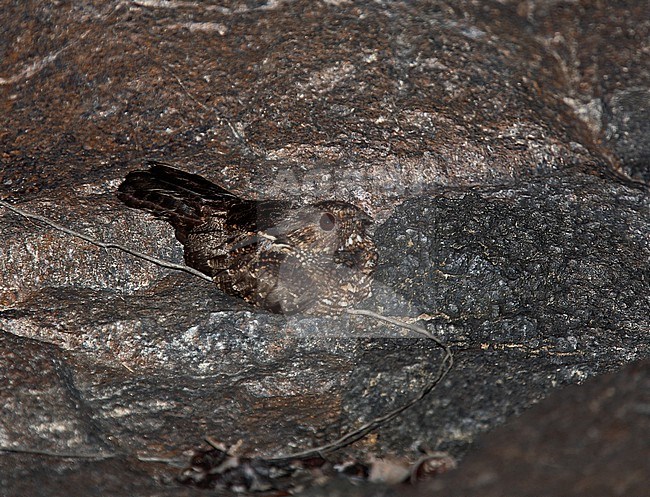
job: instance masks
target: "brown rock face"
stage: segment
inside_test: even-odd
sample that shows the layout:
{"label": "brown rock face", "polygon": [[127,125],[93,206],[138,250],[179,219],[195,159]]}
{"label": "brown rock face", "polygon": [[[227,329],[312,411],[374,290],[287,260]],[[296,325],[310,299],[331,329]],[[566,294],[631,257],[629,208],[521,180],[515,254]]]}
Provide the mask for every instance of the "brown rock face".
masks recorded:
{"label": "brown rock face", "polygon": [[[386,455],[415,459],[414,445],[451,454],[460,464],[480,434],[509,420],[560,385],[577,383],[649,356],[650,206],[648,191],[648,2],[444,1],[223,1],[145,0],[0,2],[0,198],[105,242],[114,242],[182,265],[184,252],[168,224],[123,206],[115,194],[126,175],[157,159],[223,186],[239,198],[256,203],[279,199],[299,209],[331,202],[354,205],[376,219],[365,233],[378,252],[370,296],[355,305],[397,316],[423,316],[429,329],[455,349],[455,369],[425,400],[338,457],[361,461]],[[430,341],[397,335],[393,328],[352,316],[290,316],[265,312],[219,290],[214,284],[91,244],[0,208],[0,495],[204,495],[204,490],[179,486],[174,478],[206,435],[230,446],[242,438],[246,455],[285,453],[322,444],[409,400],[435,375],[442,354]],[[329,494],[306,484],[309,495],[403,495],[404,488],[334,481]],[[534,439],[552,432],[556,418],[543,415],[513,429]],[[637,466],[597,466],[610,481],[637,482]],[[613,447],[629,432],[588,418]],[[542,442],[519,454],[528,461],[547,456]],[[585,389],[585,405],[597,405],[602,394]],[[570,467],[561,480],[586,483]],[[567,454],[581,441],[565,436]],[[531,484],[542,480],[529,464]],[[561,428],[571,434],[573,420]]]}

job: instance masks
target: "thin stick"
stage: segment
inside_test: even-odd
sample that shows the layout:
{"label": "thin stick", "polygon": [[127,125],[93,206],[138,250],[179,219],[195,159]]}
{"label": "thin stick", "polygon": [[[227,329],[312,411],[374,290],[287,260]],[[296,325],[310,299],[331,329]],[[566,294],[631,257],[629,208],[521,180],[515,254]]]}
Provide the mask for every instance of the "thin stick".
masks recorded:
{"label": "thin stick", "polygon": [[159,266],[174,270],[182,271],[207,281],[212,282],[211,278],[203,273],[190,267],[174,263],[146,254],[137,251],[125,246],[114,243],[107,243],[96,240],[89,236],[73,230],[59,224],[45,217],[25,211],[6,202],[0,199],[0,206],[4,207],[28,219],[34,220],[47,225],[59,231],[88,242],[98,247],[106,249],[115,249],[123,251],[138,258],[140,258]]}
{"label": "thin stick", "polygon": [[420,401],[441,382],[453,366],[453,355],[449,347],[423,328],[416,325],[404,322],[396,318],[381,315],[369,310],[349,309],[347,314],[366,316],[417,332],[432,340],[444,350],[444,356],[434,379],[428,384],[411,400],[391,411],[375,418],[332,442],[318,447],[286,455],[276,456],[265,460],[274,461],[279,461],[297,459],[302,459],[315,456],[321,456],[344,447],[362,438],[372,431],[395,418],[400,414]]}
{"label": "thin stick", "polygon": [[369,310],[359,309],[348,309],[347,313],[351,315],[361,315],[373,318],[374,319],[386,322],[402,328],[408,329],[424,336],[434,341],[439,346],[451,355],[451,353],[446,345],[426,329],[415,324],[406,322],[401,319],[389,316],[385,316]]}
{"label": "thin stick", "polygon": [[177,458],[169,458],[153,456],[143,456],[137,455],[136,457],[138,461],[145,462],[159,463],[174,467],[181,468],[185,467],[185,459]]}

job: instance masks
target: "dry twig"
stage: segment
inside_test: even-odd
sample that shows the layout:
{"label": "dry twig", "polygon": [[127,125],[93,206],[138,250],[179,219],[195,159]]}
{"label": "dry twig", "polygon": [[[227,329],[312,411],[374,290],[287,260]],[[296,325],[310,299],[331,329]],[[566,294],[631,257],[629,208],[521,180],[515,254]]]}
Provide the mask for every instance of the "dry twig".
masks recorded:
{"label": "dry twig", "polygon": [[98,247],[106,249],[114,249],[119,250],[162,267],[174,270],[182,271],[207,281],[212,282],[210,277],[190,267],[170,262],[132,249],[122,245],[110,242],[101,242],[89,236],[61,225],[45,217],[25,211],[5,201],[0,200],[0,206],[4,207],[13,212],[28,219],[42,223],[64,233],[88,242]]}
{"label": "dry twig", "polygon": [[453,355],[449,347],[443,343],[424,328],[410,323],[406,323],[395,317],[384,316],[369,310],[349,309],[347,314],[365,316],[416,332],[432,340],[444,350],[444,355],[434,379],[423,388],[413,399],[383,415],[377,417],[330,443],[314,448],[290,454],[273,457],[267,460],[274,461],[293,459],[299,459],[317,456],[322,456],[340,449],[362,438],[369,433],[390,421],[420,401],[441,382],[453,366]]}

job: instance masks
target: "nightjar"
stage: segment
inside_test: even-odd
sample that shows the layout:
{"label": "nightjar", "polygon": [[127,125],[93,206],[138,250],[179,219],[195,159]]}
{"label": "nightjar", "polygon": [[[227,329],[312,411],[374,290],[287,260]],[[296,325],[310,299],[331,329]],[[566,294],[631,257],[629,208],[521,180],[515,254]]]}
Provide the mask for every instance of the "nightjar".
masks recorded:
{"label": "nightjar", "polygon": [[182,171],[160,163],[150,163],[150,170],[130,172],[118,189],[118,197],[128,206],[144,210],[170,223],[175,229],[176,237],[183,245],[186,264],[210,276],[219,288],[227,294],[239,297],[251,304],[280,314],[336,314],[362,300],[370,294],[371,278],[377,259],[374,244],[365,230],[373,221],[365,212],[349,203],[331,200],[300,206],[283,200],[251,200],[242,198],[200,176]]}

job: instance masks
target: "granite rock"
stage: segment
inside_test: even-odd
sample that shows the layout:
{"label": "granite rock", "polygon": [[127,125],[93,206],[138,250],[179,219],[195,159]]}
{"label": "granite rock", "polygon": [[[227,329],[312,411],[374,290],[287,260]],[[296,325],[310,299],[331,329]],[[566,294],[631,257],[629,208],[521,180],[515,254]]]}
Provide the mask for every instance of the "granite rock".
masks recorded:
{"label": "granite rock", "polygon": [[[649,356],[647,309],[650,304],[650,202],[647,189],[647,41],[644,2],[585,4],[558,2],[270,2],[89,1],[1,3],[0,12],[0,199],[93,237],[182,264],[182,250],[168,225],[121,206],[114,193],[125,174],[151,157],[203,175],[244,196],[300,199],[307,203],[332,197],[353,202],[376,216],[373,236],[381,254],[372,297],[361,306],[391,315],[416,317],[454,350],[455,368],[424,401],[335,457],[361,459],[384,456],[416,457],[416,446],[445,451],[462,462],[449,481],[476,467],[475,440],[549,395],[559,386],[593,381],[624,381],[599,376]],[[2,495],[206,495],[203,490],[179,485],[175,478],[206,436],[230,445],[241,439],[245,453],[268,456],[320,445],[414,397],[434,377],[443,354],[434,343],[363,317],[287,318],[254,310],[201,280],[141,260],[118,250],[101,248],[0,207],[0,487]],[[354,486],[357,495],[401,495],[408,490],[377,483]],[[352,495],[349,481],[335,480],[309,494]],[[512,427],[515,432],[552,430],[552,419],[544,416]],[[598,399],[601,393],[587,389],[584,399]],[[411,490],[427,496],[431,486]],[[497,477],[493,491],[507,484]]]}

